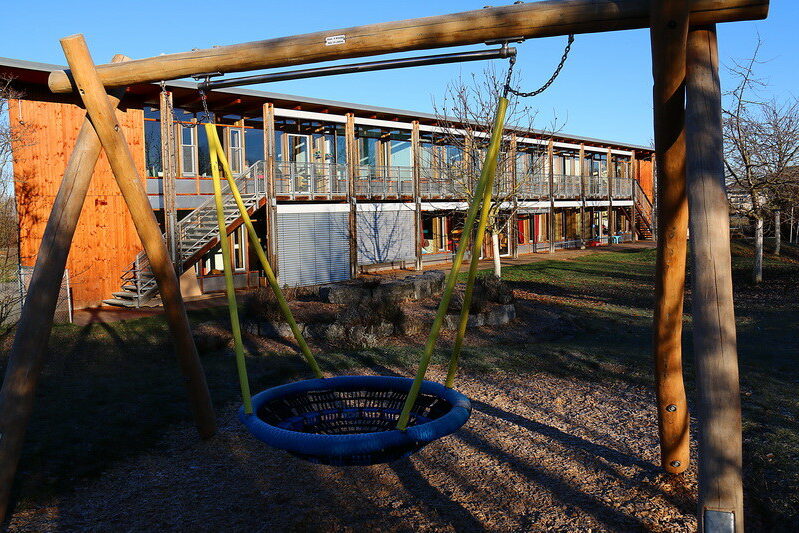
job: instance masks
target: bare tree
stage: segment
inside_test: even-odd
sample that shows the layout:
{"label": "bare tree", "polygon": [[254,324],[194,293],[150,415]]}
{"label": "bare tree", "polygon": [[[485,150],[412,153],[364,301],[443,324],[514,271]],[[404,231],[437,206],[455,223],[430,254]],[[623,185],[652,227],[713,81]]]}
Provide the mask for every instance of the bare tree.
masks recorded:
{"label": "bare tree", "polygon": [[10,102],[20,97],[20,93],[14,89],[13,78],[0,77],[0,341],[7,336],[15,324],[22,299],[22,294],[19,284],[19,226],[17,214],[12,163],[14,149],[24,145],[27,138],[27,130],[24,124],[16,124],[12,127],[12,118],[10,114]]}
{"label": "bare tree", "polygon": [[[789,100],[765,99],[760,95],[767,84],[755,75],[755,67],[762,62],[758,57],[762,42],[759,38],[751,58],[733,63],[727,70],[737,81],[735,88],[727,94],[727,104],[723,111],[725,146],[725,164],[730,188],[743,201],[733,202],[733,208],[751,220],[754,226],[755,256],[752,279],[758,284],[762,279],[764,236],[764,220],[772,214],[778,222],[781,210],[786,200],[785,192],[789,189],[790,177],[789,168],[799,161],[799,101],[795,98]],[[780,224],[775,227],[778,233]]]}
{"label": "bare tree", "polygon": [[[480,74],[473,74],[469,80],[459,77],[447,85],[441,103],[432,102],[440,129],[437,141],[443,147],[431,153],[434,166],[441,170],[459,195],[471,201],[481,171],[493,124],[498,100],[504,89],[504,72],[501,76],[491,65]],[[551,138],[558,120],[553,116],[551,132],[540,136],[541,144],[524,150],[533,151],[525,164],[518,164],[516,154],[511,148],[511,138],[505,138],[499,157],[487,229],[490,234],[495,275],[501,278],[500,238],[518,209],[516,199],[521,191],[531,186],[535,176],[541,178],[544,174],[547,140]],[[510,95],[506,114],[505,129],[524,131],[532,131],[537,113],[514,95]]]}

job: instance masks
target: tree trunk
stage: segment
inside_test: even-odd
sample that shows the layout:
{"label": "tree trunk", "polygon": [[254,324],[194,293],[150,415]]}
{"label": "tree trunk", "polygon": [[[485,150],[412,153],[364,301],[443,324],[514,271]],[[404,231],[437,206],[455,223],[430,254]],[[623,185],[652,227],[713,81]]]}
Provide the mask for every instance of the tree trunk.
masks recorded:
{"label": "tree trunk", "polygon": [[789,234],[789,243],[793,244],[794,242],[794,226],[795,228],[794,219],[794,207],[791,207],[790,225],[789,228],[790,233]]}
{"label": "tree trunk", "polygon": [[755,218],[755,255],[753,273],[753,281],[759,284],[762,280],[763,252],[764,242],[764,223],[762,215],[757,215]]}
{"label": "tree trunk", "polygon": [[501,278],[501,263],[500,259],[499,238],[499,234],[492,232],[492,251],[493,259],[494,273],[497,278]]}
{"label": "tree trunk", "polygon": [[781,242],[781,211],[776,209],[775,213],[775,217],[774,221],[775,225],[775,240],[774,255],[780,256]]}

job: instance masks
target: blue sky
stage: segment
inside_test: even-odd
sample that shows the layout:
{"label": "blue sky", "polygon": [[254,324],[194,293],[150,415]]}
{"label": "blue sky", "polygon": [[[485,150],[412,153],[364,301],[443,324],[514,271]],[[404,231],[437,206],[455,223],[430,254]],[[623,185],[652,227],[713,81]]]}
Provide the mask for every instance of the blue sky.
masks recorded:
{"label": "blue sky", "polygon": [[[30,1],[5,4],[0,22],[0,56],[59,64],[65,62],[57,39],[75,33],[84,33],[97,63],[106,62],[117,52],[134,58],[343,27],[477,9],[487,4],[486,0],[402,1],[308,1],[300,2],[240,0],[236,2],[142,0],[134,3],[98,1]],[[557,83],[530,103],[541,110],[537,124],[543,127],[554,112],[564,122],[563,132],[648,145],[651,139],[651,72],[648,31],[634,31],[578,35],[569,61]],[[469,63],[270,84],[265,90],[428,112],[432,111],[432,98],[441,96],[447,83],[459,75],[483,71],[480,63]],[[759,74],[770,82],[767,92],[780,98],[799,94],[799,52],[795,23],[799,18],[799,1],[772,0],[771,16],[765,21],[726,24],[719,27],[721,63],[750,56],[758,32],[763,40],[762,58],[770,60],[759,68]],[[532,90],[549,76],[560,56],[566,38],[532,40],[520,45],[517,69],[522,73],[523,90]],[[729,79],[722,73],[723,88],[729,88]]]}

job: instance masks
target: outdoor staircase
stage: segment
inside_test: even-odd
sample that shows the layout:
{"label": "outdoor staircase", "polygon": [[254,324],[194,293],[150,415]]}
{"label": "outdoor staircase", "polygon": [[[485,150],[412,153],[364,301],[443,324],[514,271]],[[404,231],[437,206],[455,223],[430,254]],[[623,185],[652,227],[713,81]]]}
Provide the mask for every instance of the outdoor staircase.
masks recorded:
{"label": "outdoor staircase", "polygon": [[[219,242],[219,234],[214,196],[210,196],[207,200],[176,223],[174,243],[176,247],[177,262],[180,266],[180,272],[190,268],[206,253]],[[102,302],[107,305],[126,307],[154,306],[159,304],[157,284],[146,255],[142,250],[121,276],[121,291],[113,293],[113,297]],[[259,161],[234,178],[245,206],[250,215],[265,202],[265,161]],[[222,189],[225,223],[228,231],[241,224],[241,216],[227,182],[223,181]]]}
{"label": "outdoor staircase", "polygon": [[[653,206],[647,195],[641,188],[639,183],[635,182],[636,191],[634,196],[635,210],[635,230],[639,239],[646,240],[653,240],[654,236],[653,213]],[[632,208],[625,207],[623,210],[628,219],[632,220]]]}

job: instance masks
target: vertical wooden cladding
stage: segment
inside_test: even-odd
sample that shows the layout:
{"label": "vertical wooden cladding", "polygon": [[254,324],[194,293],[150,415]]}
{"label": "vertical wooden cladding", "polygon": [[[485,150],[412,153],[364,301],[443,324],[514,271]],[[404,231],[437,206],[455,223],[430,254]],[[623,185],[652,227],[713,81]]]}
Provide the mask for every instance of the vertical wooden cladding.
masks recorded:
{"label": "vertical wooden cladding", "polygon": [[637,159],[637,178],[641,188],[648,197],[650,201],[654,201],[654,167],[652,159]]}
{"label": "vertical wooden cladding", "polygon": [[[15,191],[19,210],[21,259],[23,265],[30,266],[34,264],[44,229],[70,154],[85,116],[85,111],[76,105],[25,100],[11,101],[12,127],[20,129],[27,141],[14,148]],[[105,155],[101,153],[73,241],[72,249],[67,262],[72,286],[74,305],[78,308],[96,305],[119,289],[120,276],[142,247],[123,199],[115,182]],[[135,109],[118,112],[119,120],[129,141],[137,167],[144,176],[143,111]]]}

